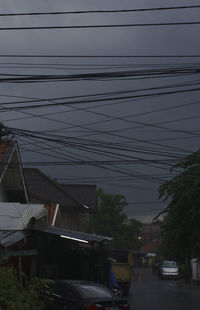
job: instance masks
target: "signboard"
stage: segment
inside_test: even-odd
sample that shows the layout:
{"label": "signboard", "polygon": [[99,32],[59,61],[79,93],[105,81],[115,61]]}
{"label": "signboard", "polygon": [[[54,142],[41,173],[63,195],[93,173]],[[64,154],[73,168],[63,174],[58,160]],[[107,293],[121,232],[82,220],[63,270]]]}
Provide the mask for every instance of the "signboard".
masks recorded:
{"label": "signboard", "polygon": [[37,255],[37,250],[35,249],[28,249],[30,250],[26,250],[12,251],[0,251],[0,257],[10,257],[25,256],[33,256]]}
{"label": "signboard", "polygon": [[147,253],[146,256],[149,257],[156,257],[156,253]]}

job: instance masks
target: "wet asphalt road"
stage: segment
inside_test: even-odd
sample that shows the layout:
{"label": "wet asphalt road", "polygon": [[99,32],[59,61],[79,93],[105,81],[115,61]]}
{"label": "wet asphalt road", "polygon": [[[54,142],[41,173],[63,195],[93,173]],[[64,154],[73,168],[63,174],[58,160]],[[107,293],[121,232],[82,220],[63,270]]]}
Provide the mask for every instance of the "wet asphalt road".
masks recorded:
{"label": "wet asphalt road", "polygon": [[196,285],[186,284],[183,280],[163,279],[163,280],[158,277],[158,275],[152,273],[151,269],[139,268],[133,270],[132,282],[131,283],[129,296],[130,308],[132,310],[196,310],[200,309],[200,285]]}

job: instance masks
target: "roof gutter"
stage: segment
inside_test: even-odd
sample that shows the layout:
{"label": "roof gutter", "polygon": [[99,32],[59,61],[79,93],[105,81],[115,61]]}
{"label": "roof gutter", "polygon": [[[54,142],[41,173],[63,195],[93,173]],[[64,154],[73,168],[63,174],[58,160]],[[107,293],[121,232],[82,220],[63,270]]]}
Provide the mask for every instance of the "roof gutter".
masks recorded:
{"label": "roof gutter", "polygon": [[61,238],[69,239],[75,241],[82,242],[83,243],[87,243],[88,245],[89,242],[85,240],[77,238],[67,236],[63,235],[60,235]]}

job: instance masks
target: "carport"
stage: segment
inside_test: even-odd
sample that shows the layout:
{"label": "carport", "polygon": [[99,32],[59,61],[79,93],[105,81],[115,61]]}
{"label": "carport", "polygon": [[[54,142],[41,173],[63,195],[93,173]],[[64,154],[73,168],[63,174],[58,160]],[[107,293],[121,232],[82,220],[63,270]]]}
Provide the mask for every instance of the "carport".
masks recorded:
{"label": "carport", "polygon": [[112,240],[111,238],[94,234],[91,234],[80,232],[49,226],[43,232],[40,239],[38,252],[39,254],[38,258],[39,262],[39,277],[48,278],[89,280],[104,283],[106,282],[108,276],[106,259],[107,255],[106,250],[108,242]]}

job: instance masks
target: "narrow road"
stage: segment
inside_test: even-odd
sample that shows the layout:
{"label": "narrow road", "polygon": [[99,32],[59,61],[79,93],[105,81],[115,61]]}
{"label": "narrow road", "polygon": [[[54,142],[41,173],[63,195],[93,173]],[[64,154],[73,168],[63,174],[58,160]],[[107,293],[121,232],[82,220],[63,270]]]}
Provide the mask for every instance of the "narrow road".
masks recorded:
{"label": "narrow road", "polygon": [[131,284],[130,289],[129,299],[130,305],[131,310],[189,310],[195,310],[200,309],[200,286],[198,285],[185,284],[184,280],[164,279],[160,279],[157,274],[152,274],[151,269],[139,268],[133,270],[133,275]]}

